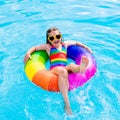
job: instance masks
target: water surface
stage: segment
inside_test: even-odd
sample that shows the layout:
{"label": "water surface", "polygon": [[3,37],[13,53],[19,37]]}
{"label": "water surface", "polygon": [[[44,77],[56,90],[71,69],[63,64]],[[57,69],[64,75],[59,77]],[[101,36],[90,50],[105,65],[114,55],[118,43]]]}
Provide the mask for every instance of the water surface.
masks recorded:
{"label": "water surface", "polygon": [[[89,0],[80,1],[76,0],[62,0],[60,1],[54,0],[0,0],[0,67],[0,120],[67,120],[120,120],[120,78],[120,47],[119,49],[120,43],[120,11],[119,13],[120,1],[118,0],[100,0],[102,1],[93,0],[89,1]],[[58,27],[61,31],[65,40],[68,39],[75,40],[84,44],[85,44],[91,48],[96,59],[98,68],[97,72],[93,78],[87,83],[83,86],[72,91],[69,94],[71,106],[74,114],[71,116],[67,116],[64,112],[63,108],[64,106],[62,97],[60,93],[49,92],[41,89],[29,81],[24,72],[24,68],[23,59],[26,52],[32,46],[45,43],[45,33],[48,28],[54,26]]]}

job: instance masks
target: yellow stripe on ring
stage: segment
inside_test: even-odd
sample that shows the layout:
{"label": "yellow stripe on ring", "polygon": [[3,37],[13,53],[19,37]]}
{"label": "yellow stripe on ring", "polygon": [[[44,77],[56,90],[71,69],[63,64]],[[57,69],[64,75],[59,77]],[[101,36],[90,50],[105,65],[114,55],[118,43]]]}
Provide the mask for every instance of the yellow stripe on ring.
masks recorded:
{"label": "yellow stripe on ring", "polygon": [[46,68],[44,64],[37,62],[32,62],[34,63],[30,62],[32,63],[27,64],[25,68],[25,72],[27,76],[29,79],[30,80],[32,80],[35,74],[36,73],[40,70],[44,70],[43,69],[45,70]]}

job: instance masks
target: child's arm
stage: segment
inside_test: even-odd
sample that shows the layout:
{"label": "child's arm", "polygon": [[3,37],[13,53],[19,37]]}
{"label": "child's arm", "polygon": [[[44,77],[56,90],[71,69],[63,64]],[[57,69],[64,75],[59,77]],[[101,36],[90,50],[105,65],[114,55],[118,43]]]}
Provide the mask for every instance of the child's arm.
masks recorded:
{"label": "child's arm", "polygon": [[91,53],[92,53],[91,49],[85,45],[81,43],[74,41],[66,41],[65,43],[67,47],[73,45],[77,45],[82,47],[86,49]]}
{"label": "child's arm", "polygon": [[31,59],[31,54],[35,51],[42,50],[46,50],[46,52],[48,52],[50,47],[50,45],[46,44],[41,45],[35,46],[29,49],[26,54],[24,58],[24,63],[25,63],[29,60],[27,59]]}
{"label": "child's arm", "polygon": [[76,43],[76,45],[80,46],[86,49],[91,53],[92,53],[92,50],[87,46],[81,43]]}

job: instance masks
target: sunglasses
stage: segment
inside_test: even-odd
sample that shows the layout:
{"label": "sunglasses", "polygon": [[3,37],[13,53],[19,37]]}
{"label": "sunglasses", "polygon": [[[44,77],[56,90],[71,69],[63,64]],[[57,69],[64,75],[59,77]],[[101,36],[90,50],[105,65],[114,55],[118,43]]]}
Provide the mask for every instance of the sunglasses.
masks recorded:
{"label": "sunglasses", "polygon": [[62,36],[59,34],[58,35],[52,36],[48,36],[48,40],[53,41],[55,39],[61,39]]}

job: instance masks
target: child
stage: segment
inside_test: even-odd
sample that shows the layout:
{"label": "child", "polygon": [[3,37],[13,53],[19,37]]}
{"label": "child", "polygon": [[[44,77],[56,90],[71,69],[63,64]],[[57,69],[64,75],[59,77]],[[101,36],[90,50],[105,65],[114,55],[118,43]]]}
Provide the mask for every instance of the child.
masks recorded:
{"label": "child", "polygon": [[[71,45],[78,45],[84,48],[85,48],[91,52],[91,50],[87,47],[80,43],[72,42],[62,42],[62,36],[58,28],[53,27],[53,28],[48,29],[46,33],[46,44],[44,44],[32,47],[26,54],[24,60],[25,64],[28,60],[29,59],[31,59],[31,56],[30,56],[32,52],[40,50],[46,50],[50,58],[50,72],[54,74],[58,75],[58,85],[59,89],[62,94],[64,100],[65,106],[65,112],[68,114],[72,114],[72,112],[69,101],[68,94],[69,85],[68,80],[68,72],[70,71],[75,73],[78,72],[84,73],[89,62],[89,60],[84,56],[82,57],[80,65],[72,64],[67,65],[67,47]],[[57,59],[57,63],[56,61]]]}

